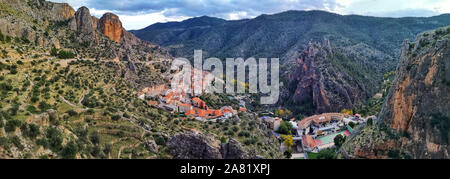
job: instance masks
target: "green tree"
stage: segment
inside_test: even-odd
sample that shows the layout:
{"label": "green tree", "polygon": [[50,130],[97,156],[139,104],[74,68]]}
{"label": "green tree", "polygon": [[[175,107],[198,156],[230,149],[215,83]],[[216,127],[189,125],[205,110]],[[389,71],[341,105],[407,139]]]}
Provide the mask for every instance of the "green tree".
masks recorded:
{"label": "green tree", "polygon": [[292,154],[290,150],[287,150],[283,153],[286,158],[286,159],[290,159],[292,156]]}
{"label": "green tree", "polygon": [[353,122],[349,122],[348,125],[352,128],[353,128],[357,125]]}
{"label": "green tree", "polygon": [[58,56],[58,49],[57,48],[53,46],[50,52],[50,55],[53,56]]}
{"label": "green tree", "polygon": [[335,149],[327,149],[319,151],[317,155],[317,159],[336,159],[337,157],[337,155],[335,151],[333,150]]}
{"label": "green tree", "polygon": [[371,118],[370,117],[367,121],[367,123],[369,126],[373,125],[373,119]]}
{"label": "green tree", "polygon": [[69,51],[62,50],[61,49],[58,53],[57,57],[61,59],[67,59],[74,58],[75,56],[75,54]]}
{"label": "green tree", "polygon": [[62,158],[67,159],[73,159],[75,158],[78,151],[78,148],[76,144],[72,141],[71,141],[67,144],[65,145],[61,152],[61,154]]}
{"label": "green tree", "polygon": [[292,129],[293,127],[291,123],[286,121],[282,121],[279,127],[278,132],[282,134],[292,134]]}
{"label": "green tree", "polygon": [[335,147],[336,146],[338,148],[340,148],[345,141],[346,139],[346,137],[340,134],[338,135],[334,138]]}
{"label": "green tree", "polygon": [[52,107],[47,103],[45,101],[41,101],[38,106],[39,108],[42,112],[46,111]]}

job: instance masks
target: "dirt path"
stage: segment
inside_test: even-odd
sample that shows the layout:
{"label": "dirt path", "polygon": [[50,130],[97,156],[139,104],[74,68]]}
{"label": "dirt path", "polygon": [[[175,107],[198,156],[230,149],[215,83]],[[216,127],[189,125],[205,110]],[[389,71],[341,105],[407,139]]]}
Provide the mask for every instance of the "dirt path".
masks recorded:
{"label": "dirt path", "polygon": [[60,96],[60,100],[61,99],[67,104],[73,107],[78,107],[76,105],[67,100],[62,96]]}

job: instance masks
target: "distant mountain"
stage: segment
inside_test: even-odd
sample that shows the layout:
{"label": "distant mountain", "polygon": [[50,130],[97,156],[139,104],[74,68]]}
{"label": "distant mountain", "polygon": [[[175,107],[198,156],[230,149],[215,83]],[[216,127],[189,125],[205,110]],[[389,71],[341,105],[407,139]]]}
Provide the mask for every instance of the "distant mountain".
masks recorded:
{"label": "distant mountain", "polygon": [[[314,113],[330,111],[339,111],[345,108],[351,108],[358,104],[362,104],[377,92],[385,73],[395,70],[400,46],[405,39],[413,39],[418,34],[424,31],[450,25],[450,14],[426,18],[385,18],[350,15],[345,16],[321,11],[289,11],[272,15],[262,15],[252,19],[229,21],[205,16],[186,20],[181,22],[159,23],[137,31],[132,31],[138,38],[161,45],[169,50],[174,57],[192,57],[194,49],[203,49],[206,53],[204,58],[211,56],[223,59],[227,57],[252,57],[280,58],[282,65],[282,74],[285,84],[280,104],[301,113]],[[298,68],[304,65],[298,63],[308,48],[316,49],[320,52],[322,47],[331,48],[331,53],[317,53],[325,56],[307,57],[315,63],[304,62],[310,65],[309,72],[300,72]],[[315,81],[319,85],[313,90],[308,87],[302,87],[298,84],[293,84],[292,80],[299,82],[306,82]],[[330,42],[324,46],[320,45],[324,40]],[[322,95],[324,96],[322,103],[317,97]],[[317,42],[320,46],[310,46]],[[317,74],[310,76],[304,74]]]}
{"label": "distant mountain", "polygon": [[359,131],[346,143],[342,149],[343,157],[353,158],[450,158],[449,154],[450,138],[449,132],[450,128],[450,53],[450,27],[420,34],[415,41],[411,42],[405,41],[403,46],[398,68],[396,72],[396,78],[383,107],[377,123],[371,124],[371,123],[355,131]]}
{"label": "distant mountain", "polygon": [[208,52],[210,56],[223,57],[279,57],[284,61],[294,62],[298,51],[302,51],[309,41],[322,41],[325,37],[330,39],[331,43],[339,46],[363,43],[368,45],[391,56],[395,57],[401,44],[404,39],[412,39],[420,32],[450,25],[450,14],[427,18],[384,18],[350,15],[346,16],[320,11],[289,11],[272,15],[262,15],[252,19],[230,21],[204,16],[190,19],[180,22],[158,23],[137,31],[132,31],[137,37],[169,48],[173,56],[192,56],[193,49],[202,49]]}

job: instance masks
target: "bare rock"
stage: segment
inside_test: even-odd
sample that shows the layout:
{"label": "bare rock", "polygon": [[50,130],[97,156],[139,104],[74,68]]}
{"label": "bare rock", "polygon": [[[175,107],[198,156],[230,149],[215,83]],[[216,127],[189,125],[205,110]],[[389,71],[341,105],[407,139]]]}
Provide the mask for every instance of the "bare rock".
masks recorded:
{"label": "bare rock", "polygon": [[151,152],[154,153],[158,153],[159,146],[158,148],[158,146],[154,140],[147,140],[145,143],[146,148]]}
{"label": "bare rock", "polygon": [[222,159],[222,155],[220,152],[220,142],[214,139],[213,137],[198,133],[188,132],[190,133],[182,133],[177,135],[173,137],[167,142],[167,146],[170,148],[172,156],[177,159]]}
{"label": "bare rock", "polygon": [[119,43],[123,35],[123,29],[122,24],[118,16],[114,14],[110,13],[106,13],[100,18],[99,23],[99,28],[103,34],[110,38],[112,40],[118,43]]}
{"label": "bare rock", "polygon": [[224,159],[246,159],[250,158],[243,148],[241,144],[237,141],[234,139],[230,139],[228,143],[222,145],[221,152]]}

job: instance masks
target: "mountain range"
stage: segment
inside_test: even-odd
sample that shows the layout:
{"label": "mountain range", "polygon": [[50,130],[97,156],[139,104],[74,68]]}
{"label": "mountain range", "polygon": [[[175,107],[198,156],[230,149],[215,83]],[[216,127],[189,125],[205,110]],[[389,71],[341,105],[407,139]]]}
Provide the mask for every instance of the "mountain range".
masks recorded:
{"label": "mountain range", "polygon": [[[395,70],[401,45],[405,39],[414,39],[416,35],[424,31],[450,25],[450,14],[426,18],[409,17],[405,18],[386,18],[351,15],[342,15],[321,11],[288,11],[271,15],[262,15],[252,19],[234,20],[230,21],[206,16],[198,17],[179,22],[157,23],[142,29],[131,32],[141,39],[164,46],[173,57],[192,57],[194,49],[202,49],[204,53],[204,58],[215,57],[222,59],[244,57],[280,58],[283,84],[281,98],[277,106],[285,106],[295,112],[310,114],[325,112],[338,112],[344,109],[352,109],[358,106],[365,106],[367,101],[381,90],[380,87],[383,81],[383,75]],[[301,66],[307,67],[303,73],[298,70]],[[313,50],[314,54],[304,54],[309,50]],[[327,51],[325,54],[316,52]]]}

